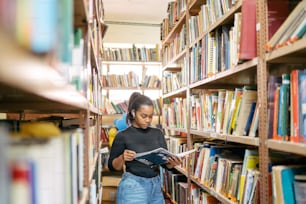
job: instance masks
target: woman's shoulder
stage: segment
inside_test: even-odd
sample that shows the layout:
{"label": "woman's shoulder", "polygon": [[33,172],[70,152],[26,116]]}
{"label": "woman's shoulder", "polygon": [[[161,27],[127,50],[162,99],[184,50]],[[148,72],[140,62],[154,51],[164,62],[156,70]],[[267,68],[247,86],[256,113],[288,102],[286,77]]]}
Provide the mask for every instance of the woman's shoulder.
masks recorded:
{"label": "woman's shoulder", "polygon": [[154,132],[159,132],[157,133],[163,134],[161,129],[159,128],[154,127],[150,127],[150,130]]}

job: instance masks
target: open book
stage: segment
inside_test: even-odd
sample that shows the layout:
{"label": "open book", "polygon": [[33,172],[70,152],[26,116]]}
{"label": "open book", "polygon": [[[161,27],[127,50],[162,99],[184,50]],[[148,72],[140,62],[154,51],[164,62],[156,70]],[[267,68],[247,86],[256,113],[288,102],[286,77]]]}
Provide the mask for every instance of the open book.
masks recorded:
{"label": "open book", "polygon": [[176,154],[170,152],[164,148],[158,148],[150,151],[139,153],[136,154],[135,159],[145,164],[150,165],[155,165],[164,164],[168,162],[168,158],[171,157],[176,157],[180,158],[185,156],[191,153],[196,151],[196,149],[194,149],[184,152]]}

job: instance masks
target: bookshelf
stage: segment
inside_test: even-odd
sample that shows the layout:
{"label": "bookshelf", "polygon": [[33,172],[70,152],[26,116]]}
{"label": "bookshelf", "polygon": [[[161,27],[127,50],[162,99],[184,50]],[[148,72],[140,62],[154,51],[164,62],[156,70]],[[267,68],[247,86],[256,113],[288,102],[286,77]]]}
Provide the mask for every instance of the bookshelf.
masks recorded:
{"label": "bookshelf", "polygon": [[[0,101],[1,105],[0,112],[4,113],[5,119],[1,119],[1,134],[7,146],[1,146],[4,154],[1,172],[7,173],[1,175],[0,186],[11,190],[15,186],[20,187],[1,195],[1,202],[6,203],[19,193],[25,195],[14,201],[28,203],[37,202],[41,203],[45,202],[76,203],[100,202],[98,195],[102,192],[100,177],[100,155],[99,150],[101,146],[100,136],[101,110],[101,82],[98,77],[101,57],[101,45],[107,26],[103,22],[104,17],[100,15],[103,5],[102,1],[80,1],[50,2],[54,7],[32,7],[38,9],[50,9],[51,13],[37,12],[38,18],[43,13],[56,20],[59,14],[67,15],[64,21],[59,20],[57,26],[71,34],[66,38],[54,30],[52,36],[56,41],[57,46],[52,46],[47,49],[38,51],[30,46],[26,46],[21,42],[28,40],[26,36],[16,39],[14,31],[19,24],[14,24],[1,26],[0,33],[1,50],[0,75]],[[5,1],[0,7],[3,17],[9,18],[18,13],[17,7],[20,2],[15,4]],[[15,173],[30,173],[34,178],[36,182],[30,179],[21,184],[22,180],[6,180],[7,175],[13,175],[12,168]],[[21,24],[30,24],[34,27],[38,26],[33,19],[19,19]],[[23,124],[29,124],[35,133],[21,132]],[[59,131],[54,135],[41,138],[52,129]],[[83,43],[82,47],[73,43],[78,38]],[[10,5],[11,11],[6,13],[4,5]],[[75,128],[64,126],[69,121]],[[80,58],[82,62],[76,62],[74,54]],[[48,125],[48,129],[40,129],[42,124]],[[19,138],[13,139],[12,134],[20,134]],[[36,36],[40,44],[45,42]],[[81,35],[77,36],[74,30],[78,30]],[[9,133],[3,126],[8,127]],[[64,10],[53,9],[50,8],[60,8]],[[1,25],[7,23],[0,21]],[[29,201],[30,196],[35,196]],[[30,138],[27,134],[33,134]],[[24,13],[28,12],[25,8]]]}
{"label": "bookshelf", "polygon": [[[109,102],[118,107],[122,104],[126,104],[131,94],[136,91],[149,96],[155,101],[160,101],[161,91],[161,62],[159,62],[159,52],[158,45],[151,45],[119,44],[115,43],[108,45],[107,42],[104,46],[104,50],[101,70],[102,92],[104,100],[104,110],[102,120],[103,124],[113,125],[114,119],[120,118],[122,113],[126,112],[125,107],[121,106],[117,111],[111,109],[113,108],[106,104]],[[159,124],[159,117],[154,117],[154,124]],[[154,114],[159,116],[160,110]]]}
{"label": "bookshelf", "polygon": [[[280,197],[275,191],[271,178],[274,173],[270,169],[271,162],[277,154],[285,155],[289,153],[295,155],[289,164],[294,164],[292,160],[304,161],[306,147],[304,142],[283,141],[288,137],[279,140],[273,139],[269,132],[272,126],[271,112],[268,99],[269,95],[270,76],[280,76],[285,73],[289,74],[296,69],[302,73],[306,62],[304,57],[306,52],[305,35],[298,40],[270,51],[266,49],[271,30],[275,29],[274,25],[278,25],[274,33],[278,32],[277,30],[301,1],[283,1],[283,7],[276,7],[277,1],[269,0],[243,1],[245,0],[230,1],[185,0],[176,0],[169,3],[167,18],[163,20],[161,27],[162,57],[162,74],[169,77],[173,81],[178,80],[181,85],[174,90],[163,87],[162,97],[163,101],[163,129],[171,137],[183,137],[187,136],[188,149],[194,148],[194,144],[214,141],[227,146],[233,145],[245,149],[250,149],[258,151],[258,157],[260,180],[258,184],[260,190],[255,195],[256,203],[272,203],[273,198],[272,194],[276,193]],[[216,121],[208,120],[204,117],[212,118],[217,117],[216,112],[207,113],[205,107],[212,103],[214,95],[217,91],[241,88],[247,86],[257,86],[257,99],[258,129],[255,137],[234,134],[235,126],[232,132],[224,132],[216,129]],[[230,59],[239,58],[238,52],[242,52],[245,47],[239,47],[240,51],[225,50],[224,54],[218,45],[218,37],[223,44],[225,36],[222,29],[229,25],[236,32],[243,30],[243,14],[247,6],[249,2],[249,15],[256,11],[256,21],[247,25],[253,32],[249,37],[249,48],[253,43],[255,50],[252,57],[231,62],[227,68],[221,69],[226,61],[226,53],[230,53]],[[231,199],[223,194],[216,191],[215,187],[209,187],[195,176],[192,164],[198,161],[196,155],[189,160],[187,168],[178,167],[179,171],[188,178],[188,189],[193,189],[194,184],[202,191],[206,191],[222,203],[239,203],[235,199]],[[221,50],[211,54],[209,42],[213,37],[217,40],[213,42],[217,44],[216,50]],[[289,139],[295,137],[291,132],[297,130],[292,127],[292,122],[288,126],[291,131]],[[178,113],[182,104],[185,111],[179,116],[174,113]],[[200,113],[196,113],[197,101],[200,101]],[[194,198],[190,196],[187,203],[194,203]],[[274,11],[283,16],[272,17]],[[241,44],[230,40],[231,46],[236,45]],[[182,122],[176,118],[180,117],[187,118]],[[167,84],[167,80],[164,76],[162,84]],[[214,64],[215,70],[211,70],[210,63]],[[288,161],[282,161],[281,164],[288,165]],[[242,34],[237,39],[242,41]],[[279,21],[271,24],[273,20]],[[173,110],[168,108],[174,106]],[[240,21],[237,25],[235,21]],[[222,33],[220,38],[218,33]],[[252,34],[255,38],[250,37]]]}

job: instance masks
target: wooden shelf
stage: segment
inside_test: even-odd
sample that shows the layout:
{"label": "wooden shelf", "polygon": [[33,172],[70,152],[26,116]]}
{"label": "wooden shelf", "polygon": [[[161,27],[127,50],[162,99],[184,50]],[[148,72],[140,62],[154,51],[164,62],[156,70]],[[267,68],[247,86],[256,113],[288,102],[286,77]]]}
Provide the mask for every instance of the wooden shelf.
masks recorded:
{"label": "wooden shelf", "polygon": [[306,53],[306,38],[303,38],[297,41],[292,44],[276,49],[268,53],[266,53],[266,56],[265,56],[268,63],[306,63],[306,57],[305,59]]}
{"label": "wooden shelf", "polygon": [[[229,69],[225,71],[218,73],[215,75],[194,83],[190,85],[190,88],[196,88],[213,85],[218,84],[228,84],[236,86],[237,83],[245,85],[251,83],[255,83],[256,69],[256,67],[258,63],[258,57],[253,59],[245,62],[241,64],[240,64],[234,68]],[[246,77],[241,77],[242,75]],[[231,80],[234,78],[236,80]]]}
{"label": "wooden shelf", "polygon": [[164,127],[162,128],[170,131],[174,131],[178,132],[187,133],[187,129],[183,128],[168,127]]}
{"label": "wooden shelf", "polygon": [[188,173],[187,173],[186,169],[183,168],[179,166],[176,166],[175,169],[187,177],[188,177]]}
{"label": "wooden shelf", "polygon": [[1,108],[3,111],[8,110],[12,111],[17,110],[25,110],[29,109],[40,110],[69,110],[73,111],[74,110],[87,109],[89,105],[86,98],[71,85],[66,82],[64,78],[60,75],[58,71],[49,64],[46,57],[37,56],[28,51],[17,46],[15,42],[8,37],[2,32],[0,32],[0,41],[1,45],[0,50],[1,53],[6,53],[6,57],[2,58],[0,62],[0,92],[2,96],[1,103]]}
{"label": "wooden shelf", "polygon": [[188,88],[184,87],[182,88],[181,88],[177,90],[170,93],[165,94],[161,97],[166,98],[171,98],[180,97],[184,97],[184,98],[186,97],[186,93],[187,89]]}
{"label": "wooden shelf", "polygon": [[107,65],[140,65],[155,66],[161,66],[161,62],[147,61],[103,61],[102,64]]}
{"label": "wooden shelf", "polygon": [[229,135],[219,134],[215,132],[207,132],[195,130],[190,130],[190,134],[192,134],[196,136],[198,136],[209,139],[214,139],[221,140],[229,142],[234,142],[236,143],[249,145],[254,146],[259,146],[259,139],[255,137],[243,136],[237,136]]}
{"label": "wooden shelf", "polygon": [[200,182],[199,181],[198,179],[192,176],[190,176],[190,179],[200,187],[213,196],[217,199],[224,204],[237,204],[237,202],[232,201],[226,197],[221,194],[216,192],[215,190],[210,188],[206,186]]}
{"label": "wooden shelf", "polygon": [[191,14],[197,14],[200,10],[201,5],[205,4],[207,1],[205,0],[193,0],[189,5],[189,10]]}
{"label": "wooden shelf", "polygon": [[164,66],[162,70],[164,71],[170,66],[173,64],[177,63],[176,62],[187,54],[188,49],[184,49],[184,50],[170,60],[167,64],[167,65]]}
{"label": "wooden shelf", "polygon": [[237,143],[249,145],[253,146],[257,146],[258,148],[259,144],[259,138],[255,137],[243,136],[232,136],[228,135],[227,137],[226,135],[226,140],[231,142],[235,142]]}
{"label": "wooden shelf", "polygon": [[306,156],[306,144],[283,141],[269,139],[269,140],[266,141],[266,144],[269,149],[274,150],[291,153],[300,155],[305,156]]}
{"label": "wooden shelf", "polygon": [[180,17],[180,19],[176,22],[174,26],[169,33],[162,43],[164,45],[172,42],[175,36],[185,23],[186,17],[186,12],[183,12]]}
{"label": "wooden shelf", "polygon": [[[191,47],[196,44],[201,39],[206,35],[214,30],[221,25],[223,25],[227,24],[232,21],[233,18],[235,13],[241,11],[242,4],[242,0],[239,0],[227,13],[220,18],[213,24],[211,25],[207,31],[205,31],[201,34],[199,36],[197,39],[189,44],[189,48],[193,48]],[[198,10],[199,9],[198,7],[202,4],[194,3],[193,3],[192,7],[194,10]],[[196,2],[198,2],[197,0]]]}
{"label": "wooden shelf", "polygon": [[103,90],[159,90],[160,92],[160,88],[155,88],[139,87],[102,87]]}

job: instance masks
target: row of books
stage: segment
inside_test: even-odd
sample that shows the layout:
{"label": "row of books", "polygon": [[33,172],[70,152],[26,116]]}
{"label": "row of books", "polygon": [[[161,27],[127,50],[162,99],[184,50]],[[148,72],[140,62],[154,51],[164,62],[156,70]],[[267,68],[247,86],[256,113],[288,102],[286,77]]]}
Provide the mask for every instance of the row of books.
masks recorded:
{"label": "row of books", "polygon": [[[0,198],[1,202],[6,203],[23,203],[27,204],[34,203],[73,203],[77,204],[82,195],[84,186],[84,134],[82,130],[78,129],[66,131],[60,131],[54,123],[44,122],[36,123],[30,122],[24,122],[20,123],[20,130],[17,132],[8,132],[7,129],[12,129],[13,121],[3,121],[0,123],[9,124],[8,128],[1,128],[1,135],[7,137],[3,147],[4,154],[2,159],[6,159],[6,163],[1,167],[6,178],[1,178],[0,182],[1,186],[5,186],[7,194]],[[6,197],[11,202],[6,202],[2,199]],[[18,125],[18,122],[13,123]]]}
{"label": "row of books", "polygon": [[139,77],[135,72],[131,71],[126,74],[120,75],[116,74],[104,75],[101,76],[102,85],[103,87],[112,88],[141,88],[139,87],[148,88],[160,88],[161,84],[161,81],[159,77],[155,75],[146,75],[144,78],[142,83],[140,83]]}
{"label": "row of books", "polygon": [[207,1],[207,3],[206,4],[202,4],[200,10],[197,15],[193,16],[190,16],[190,19],[188,19],[189,23],[189,30],[195,31],[190,33],[189,38],[190,44],[194,42],[198,37],[204,34],[209,28],[211,26],[219,19],[230,11],[232,7],[236,4],[237,4],[237,1],[232,1],[226,0],[224,1],[218,0],[214,1]]}
{"label": "row of books", "polygon": [[185,98],[173,98],[173,99],[166,101],[164,101],[163,108],[163,126],[173,128],[187,128],[187,99]]}
{"label": "row of books", "polygon": [[228,134],[240,136],[256,136],[257,133],[258,121],[257,91],[255,87],[245,86],[242,88],[235,88],[235,90],[216,89],[204,90],[200,91],[199,95],[192,95],[191,98],[191,129],[208,132],[214,132],[224,134]]}
{"label": "row of books", "polygon": [[162,90],[163,94],[171,93],[172,92],[181,88],[182,88],[183,82],[182,84],[183,75],[182,77],[182,72],[178,72],[174,73],[168,72],[170,73],[165,73],[163,77],[163,85]]}
{"label": "row of books", "polygon": [[[102,113],[106,115],[118,114],[122,114],[127,112],[128,110],[128,102],[126,101],[118,102],[116,103],[110,100],[105,96],[103,98],[103,104]],[[161,99],[155,99],[153,100],[152,100],[154,108],[154,115],[161,115],[162,111]]]}
{"label": "row of books", "polygon": [[162,53],[163,58],[162,61],[164,65],[168,64],[171,60],[186,49],[187,42],[186,31],[187,33],[186,27],[185,23],[177,34],[175,34],[173,41],[168,45],[163,48]]}
{"label": "row of books", "polygon": [[214,190],[215,192],[220,194],[234,202],[243,203],[247,203],[254,199],[258,199],[257,190],[257,183],[259,176],[258,167],[259,159],[257,150],[247,149],[243,147],[235,145],[226,145],[221,143],[205,142],[203,143],[197,143],[193,144],[200,150],[195,153],[191,159],[192,165],[192,170],[193,178],[204,186]]}
{"label": "row of books", "polygon": [[272,197],[273,203],[295,203],[299,204],[301,203],[305,203],[306,199],[306,192],[305,194],[306,187],[306,165],[276,165],[272,167]]}
{"label": "row of books", "polygon": [[283,8],[280,13],[287,14],[285,19],[273,36],[271,37],[266,45],[266,51],[270,51],[277,48],[292,44],[294,42],[304,37],[305,37],[306,29],[306,11],[305,13],[306,2],[305,0],[301,0],[298,4],[289,15],[288,6],[289,2],[286,1],[282,3],[283,7]]}
{"label": "row of books", "polygon": [[297,70],[299,69],[295,69],[288,73],[284,73],[278,76],[272,75],[269,77],[268,90],[268,96],[269,126],[269,137],[278,140],[289,141],[297,143],[305,143],[306,139],[305,123],[306,119],[305,115],[306,115],[304,108],[306,102],[305,98],[306,82],[306,69]]}
{"label": "row of books", "polygon": [[104,61],[138,61],[142,62],[153,61],[160,61],[159,50],[159,48],[157,44],[155,48],[137,47],[136,47],[133,43],[132,48],[116,48],[112,47],[104,48],[103,52],[102,57]]}
{"label": "row of books", "polygon": [[161,24],[161,30],[160,39],[163,40],[164,40],[166,36],[168,36],[169,33],[176,23],[181,17],[183,13],[186,9],[186,5],[184,0],[174,0],[176,1],[171,1],[168,3],[167,14],[167,18],[164,18]]}
{"label": "row of books", "polygon": [[198,22],[199,34],[201,34],[201,32],[205,31],[219,19],[223,16],[228,13],[233,6],[237,4],[237,0],[218,0],[214,1],[208,1],[204,4],[201,5],[201,9],[198,14],[199,17]]}
{"label": "row of books", "polygon": [[[186,57],[184,57],[177,63],[175,63],[165,68],[169,68],[169,71],[164,71],[163,78],[162,77],[163,82],[162,86],[162,90],[164,94],[169,93],[178,89],[178,87],[184,87],[186,86],[188,82],[187,73],[188,70],[187,61]],[[174,69],[174,71],[171,71],[171,69]]]}
{"label": "row of books", "polygon": [[139,88],[140,84],[139,77],[135,72],[131,71],[130,71],[126,74],[121,74],[123,75],[115,74],[105,75],[101,75],[102,87],[123,88],[127,88],[128,87],[135,88]]}
{"label": "row of books", "polygon": [[161,80],[158,76],[154,75],[146,75],[143,81],[142,86],[142,87],[149,88],[160,88],[161,86]]}
{"label": "row of books", "polygon": [[[187,142],[187,137],[182,137],[178,135],[174,135],[176,136],[170,136],[169,139],[165,140],[167,141],[167,146],[169,151],[175,154],[177,154],[188,151]],[[188,160],[185,158],[181,158],[182,162],[180,166],[180,168],[185,169],[187,169],[188,165]],[[169,136],[168,134],[167,136]]]}

